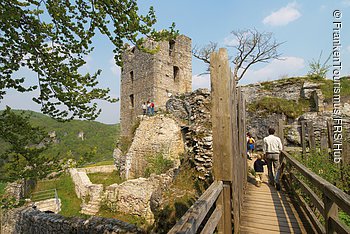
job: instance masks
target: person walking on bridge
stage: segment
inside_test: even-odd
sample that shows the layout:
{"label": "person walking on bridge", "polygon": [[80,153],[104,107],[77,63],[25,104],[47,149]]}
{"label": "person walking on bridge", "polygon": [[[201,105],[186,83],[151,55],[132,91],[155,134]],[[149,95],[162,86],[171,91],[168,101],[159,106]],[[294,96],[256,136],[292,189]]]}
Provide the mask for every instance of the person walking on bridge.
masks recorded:
{"label": "person walking on bridge", "polygon": [[263,149],[267,163],[268,170],[269,184],[273,185],[276,184],[276,189],[280,191],[279,175],[278,171],[280,168],[280,164],[279,160],[280,152],[282,151],[283,147],[280,137],[274,136],[275,130],[274,128],[269,128],[268,130],[269,136],[265,137],[263,140]]}

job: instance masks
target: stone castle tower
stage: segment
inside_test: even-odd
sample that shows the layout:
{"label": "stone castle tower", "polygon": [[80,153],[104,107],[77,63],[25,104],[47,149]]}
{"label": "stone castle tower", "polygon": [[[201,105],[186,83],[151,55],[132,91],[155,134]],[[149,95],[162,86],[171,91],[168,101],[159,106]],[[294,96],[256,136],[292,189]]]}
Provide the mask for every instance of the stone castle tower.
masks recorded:
{"label": "stone castle tower", "polygon": [[192,72],[191,39],[183,35],[179,35],[175,40],[155,42],[150,40],[145,42],[145,47],[154,49],[158,48],[157,52],[153,54],[143,52],[134,47],[127,49],[122,56],[123,64],[121,75],[121,95],[120,99],[121,125],[121,136],[130,136],[132,128],[135,122],[137,116],[142,114],[142,103],[153,100],[155,104],[155,110],[165,110],[165,105],[171,94],[190,92],[192,89]]}

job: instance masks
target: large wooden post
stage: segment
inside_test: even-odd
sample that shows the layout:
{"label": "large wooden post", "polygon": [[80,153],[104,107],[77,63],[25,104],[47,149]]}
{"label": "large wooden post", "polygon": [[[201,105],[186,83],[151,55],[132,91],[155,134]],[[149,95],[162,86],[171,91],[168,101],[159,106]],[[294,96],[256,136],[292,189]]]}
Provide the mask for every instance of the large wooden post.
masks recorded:
{"label": "large wooden post", "polygon": [[308,133],[309,141],[310,152],[315,152],[316,150],[315,138],[313,124],[310,120],[307,124],[308,129]]}
{"label": "large wooden post", "polygon": [[282,145],[284,145],[284,121],[281,119],[279,119],[278,126],[278,133],[277,133],[279,138],[281,139]]}
{"label": "large wooden post", "polygon": [[217,52],[212,53],[210,59],[211,63],[210,64],[211,90],[212,96],[212,120],[213,142],[213,174],[215,180],[222,180],[226,186],[224,186],[221,199],[218,199],[218,206],[223,206],[223,214],[218,226],[218,233],[232,234],[232,218],[231,214],[232,208],[231,196],[232,192],[231,188],[234,176],[233,175],[233,146],[232,148],[233,139],[232,135],[233,133],[231,116],[232,110],[231,110],[230,79],[231,76],[229,64],[227,50],[222,48]]}
{"label": "large wooden post", "polygon": [[302,153],[302,157],[305,158],[306,158],[306,125],[304,120],[302,121],[301,122],[301,137]]}
{"label": "large wooden post", "polygon": [[346,129],[344,129],[343,145],[342,156],[342,160],[345,165],[349,165],[350,163],[350,132]]}
{"label": "large wooden post", "polygon": [[332,152],[333,146],[333,125],[331,120],[329,118],[327,121],[327,125],[328,141],[328,146],[331,150]]}
{"label": "large wooden post", "polygon": [[320,136],[320,145],[321,151],[326,152],[328,152],[328,139],[326,133],[323,131],[321,131]]}

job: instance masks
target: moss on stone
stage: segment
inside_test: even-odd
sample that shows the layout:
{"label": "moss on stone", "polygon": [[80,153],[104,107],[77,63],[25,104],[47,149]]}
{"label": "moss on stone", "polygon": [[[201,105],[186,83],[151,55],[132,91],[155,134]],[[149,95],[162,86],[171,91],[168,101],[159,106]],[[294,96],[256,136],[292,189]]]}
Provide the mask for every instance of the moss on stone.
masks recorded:
{"label": "moss on stone", "polygon": [[248,105],[248,111],[252,112],[259,111],[265,111],[268,113],[276,113],[280,114],[282,113],[286,115],[286,116],[294,119],[301,115],[307,111],[308,111],[310,105],[308,100],[301,99],[297,102],[292,100],[282,99],[284,98],[272,97],[266,96],[261,99],[254,102]]}

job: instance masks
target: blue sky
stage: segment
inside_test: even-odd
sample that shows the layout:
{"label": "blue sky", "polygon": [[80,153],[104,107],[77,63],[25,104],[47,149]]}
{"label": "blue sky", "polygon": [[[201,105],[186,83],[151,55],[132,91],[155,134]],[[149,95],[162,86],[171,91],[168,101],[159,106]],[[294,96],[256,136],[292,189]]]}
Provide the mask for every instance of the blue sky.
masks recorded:
{"label": "blue sky", "polygon": [[[230,32],[234,30],[255,28],[259,31],[272,32],[276,40],[284,43],[279,50],[282,54],[283,60],[272,61],[267,64],[260,64],[253,66],[243,79],[240,84],[254,83],[261,81],[277,79],[288,76],[299,76],[307,74],[309,62],[317,58],[323,50],[323,62],[332,50],[333,10],[339,10],[343,13],[340,19],[342,25],[340,38],[341,42],[342,75],[350,75],[350,0],[342,0],[334,1],[318,0],[298,1],[248,0],[244,1],[232,0],[211,1],[207,0],[139,0],[140,13],[145,13],[151,5],[154,6],[158,22],[155,27],[159,29],[168,28],[172,22],[176,22],[176,28],[182,33],[192,38],[192,45],[202,46],[209,43],[209,41],[218,42],[220,47],[234,43]],[[92,72],[102,68],[102,73],[100,77],[100,87],[110,87],[112,97],[119,97],[120,87],[120,68],[114,64],[112,44],[105,38],[97,35],[94,42],[95,49],[92,54],[86,57],[87,64],[83,67],[82,72]],[[15,109],[28,109],[40,111],[40,106],[30,100],[34,93],[19,94],[9,91],[5,99],[1,100],[0,109],[8,105]],[[119,103],[111,104],[99,100],[98,105],[102,108],[102,113],[97,121],[108,123],[119,123]],[[201,87],[209,87],[209,75],[200,76],[197,75],[205,71],[206,65],[199,60],[193,59],[193,89]],[[35,82],[35,76],[24,70],[20,72],[28,77],[27,84]]]}

